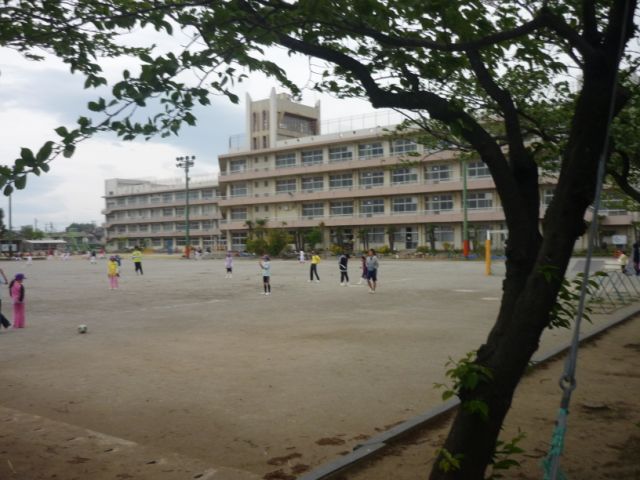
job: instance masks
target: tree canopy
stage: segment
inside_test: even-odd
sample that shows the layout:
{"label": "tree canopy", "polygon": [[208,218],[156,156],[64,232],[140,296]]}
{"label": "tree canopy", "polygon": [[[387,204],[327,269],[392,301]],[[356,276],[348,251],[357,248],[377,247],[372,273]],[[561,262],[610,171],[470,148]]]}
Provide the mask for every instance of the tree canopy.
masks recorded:
{"label": "tree canopy", "polygon": [[[25,186],[26,174],[46,171],[55,155],[71,155],[77,142],[99,131],[112,130],[123,139],[176,134],[182,125],[196,122],[191,110],[197,104],[208,105],[211,95],[224,95],[237,102],[233,88],[249,71],[262,70],[297,95],[301,87],[292,83],[281,66],[270,59],[270,48],[281,48],[310,57],[311,88],[341,97],[366,98],[374,106],[410,111],[424,131],[467,149],[488,165],[501,200],[509,235],[502,303],[494,326],[465,372],[473,372],[476,380],[455,378],[455,392],[463,402],[430,478],[481,479],[493,461],[497,437],[517,386],[544,329],[548,328],[576,238],[585,233],[585,211],[594,199],[600,153],[617,152],[609,171],[628,174],[626,158],[638,149],[618,131],[636,120],[637,90],[631,87],[639,56],[627,45],[637,35],[636,0],[530,0],[483,1],[479,0],[302,0],[136,1],[130,0],[4,1],[0,9],[0,44],[33,58],[41,48],[65,60],[72,70],[85,76],[88,89],[108,83],[100,69],[100,58],[133,55],[139,59],[140,71],[124,71],[120,80],[110,85],[110,96],[87,104],[93,115],[79,118],[76,126],[56,129],[60,141],[47,143],[35,153],[24,147],[14,165],[0,168],[5,193]],[[170,36],[176,32],[189,39],[177,51],[163,52],[150,45],[125,46],[119,34],[146,27]],[[539,167],[543,161],[557,168],[556,193],[539,226]],[[153,100],[159,101],[162,109],[141,122],[136,112]],[[613,143],[606,147],[611,117],[619,116]]]}

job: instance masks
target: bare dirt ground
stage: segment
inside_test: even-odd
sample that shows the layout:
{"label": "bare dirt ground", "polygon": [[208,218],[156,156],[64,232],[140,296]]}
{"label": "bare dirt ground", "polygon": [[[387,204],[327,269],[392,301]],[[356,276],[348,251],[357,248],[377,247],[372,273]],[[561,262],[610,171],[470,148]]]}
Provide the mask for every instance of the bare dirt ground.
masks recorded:
{"label": "bare dirt ground", "polygon": [[[569,479],[592,480],[601,479],[640,480],[640,405],[638,401],[640,390],[640,318],[636,317],[581,346],[577,376],[578,387],[572,396],[564,453],[560,460],[561,469]],[[511,456],[521,465],[501,474],[506,478],[534,480],[543,478],[542,460],[547,454],[561,395],[557,382],[564,365],[564,356],[538,367],[527,376],[521,384],[506,422],[502,440],[508,442],[521,432],[526,435],[518,445],[525,451],[521,454]],[[343,480],[403,480],[427,478],[437,449],[441,446],[447,433],[450,420],[445,420],[435,427],[412,434],[388,449],[379,458],[365,463],[338,477]]]}
{"label": "bare dirt ground", "polygon": [[[500,264],[495,267],[497,275],[485,278],[482,263],[382,260],[380,291],[370,296],[363,286],[339,287],[336,261],[321,262],[319,284],[307,282],[308,266],[292,261],[273,261],[273,296],[260,295],[261,281],[255,260],[236,261],[234,279],[225,280],[222,261],[144,258],[145,276],[135,277],[131,262],[124,262],[120,290],[108,291],[105,262],[93,265],[83,260],[34,262],[32,267],[7,262],[0,265],[9,276],[19,271],[27,272],[27,329],[0,332],[0,479],[234,479],[292,479],[339,456],[380,431],[430,409],[441,401],[432,383],[441,382],[447,357],[458,358],[481,343],[494,320],[500,294]],[[593,475],[616,468],[629,443],[637,451],[640,386],[638,382],[638,320],[634,320],[586,348],[568,431],[592,445],[572,452],[569,440],[566,457],[576,459],[576,469],[590,461],[608,468],[585,470]],[[527,379],[544,376],[519,392],[514,416],[526,401],[534,401],[504,434],[512,436],[517,426],[527,433],[522,475],[527,475],[548,442],[560,397],[556,382],[561,370],[552,363]],[[430,448],[444,436],[444,429],[413,440],[416,445],[396,448],[390,464],[361,471],[358,478],[425,478]],[[566,340],[567,332],[548,332],[541,346],[550,349]],[[581,434],[575,423],[592,418],[599,430]],[[627,462],[636,476],[576,476],[572,478],[638,478],[637,464]],[[592,370],[603,378],[588,377],[591,349],[596,356]],[[75,333],[78,323],[90,326],[86,336]],[[412,467],[411,449],[424,462]],[[618,437],[604,438],[605,430],[615,431]],[[594,318],[594,327],[608,318]],[[358,277],[355,264],[350,275]]]}

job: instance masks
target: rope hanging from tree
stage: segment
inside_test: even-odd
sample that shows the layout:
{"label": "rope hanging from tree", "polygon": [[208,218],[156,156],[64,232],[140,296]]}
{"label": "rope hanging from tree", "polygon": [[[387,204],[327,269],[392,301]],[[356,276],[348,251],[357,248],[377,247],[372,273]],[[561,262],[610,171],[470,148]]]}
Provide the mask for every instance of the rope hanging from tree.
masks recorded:
{"label": "rope hanging from tree", "polygon": [[[563,451],[571,396],[576,387],[576,380],[575,376],[581,324],[585,307],[588,284],[588,280],[595,241],[598,229],[598,218],[604,181],[607,153],[609,149],[611,125],[614,117],[615,99],[617,89],[618,69],[613,80],[607,123],[607,128],[604,145],[599,159],[595,197],[593,212],[593,219],[590,226],[588,238],[588,246],[578,306],[570,351],[565,363],[564,371],[559,381],[560,386],[563,392],[561,403],[551,441],[549,451],[542,463],[544,471],[544,480],[566,480],[565,476],[560,469],[560,458]],[[621,59],[624,49],[627,23],[622,24],[618,56],[618,63]],[[627,18],[630,6],[629,0],[625,0],[625,14],[623,18]]]}

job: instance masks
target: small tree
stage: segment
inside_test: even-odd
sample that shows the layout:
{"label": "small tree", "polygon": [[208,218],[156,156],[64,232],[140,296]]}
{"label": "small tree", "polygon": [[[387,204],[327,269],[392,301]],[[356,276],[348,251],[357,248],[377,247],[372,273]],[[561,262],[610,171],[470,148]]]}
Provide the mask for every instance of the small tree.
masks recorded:
{"label": "small tree", "polygon": [[280,229],[273,229],[268,232],[267,241],[267,250],[270,256],[277,256],[281,254],[284,249],[291,241],[291,237],[284,230]]}
{"label": "small tree", "polygon": [[391,225],[386,227],[385,233],[387,234],[389,241],[390,252],[395,252],[395,235],[398,230],[397,226]]}
{"label": "small tree", "polygon": [[305,233],[305,241],[311,250],[314,250],[317,244],[319,244],[322,240],[322,231],[318,228],[313,228]]}

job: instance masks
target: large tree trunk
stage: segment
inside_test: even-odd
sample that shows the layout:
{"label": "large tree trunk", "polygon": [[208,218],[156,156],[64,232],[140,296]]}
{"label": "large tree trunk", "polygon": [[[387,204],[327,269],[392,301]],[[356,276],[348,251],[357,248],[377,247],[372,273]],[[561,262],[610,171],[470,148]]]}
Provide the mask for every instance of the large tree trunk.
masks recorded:
{"label": "large tree trunk", "polygon": [[[457,413],[444,448],[450,455],[460,455],[460,468],[444,472],[439,467],[440,456],[435,462],[430,476],[431,480],[482,480],[492,459],[503,421],[511,405],[514,392],[533,354],[538,348],[541,335],[549,323],[550,316],[576,240],[585,230],[584,214],[594,198],[599,155],[604,146],[611,88],[615,80],[617,61],[604,55],[586,64],[583,88],[577,104],[571,133],[554,199],[545,215],[543,243],[536,242],[526,227],[509,224],[510,236],[507,251],[507,274],[504,282],[501,308],[496,322],[485,344],[478,350],[477,363],[490,369],[494,378],[488,383],[482,383],[473,390],[461,390],[459,394],[462,404]],[[471,400],[484,402],[488,408],[488,420],[477,413],[470,413],[462,407]],[[531,219],[523,219],[527,224]]]}

